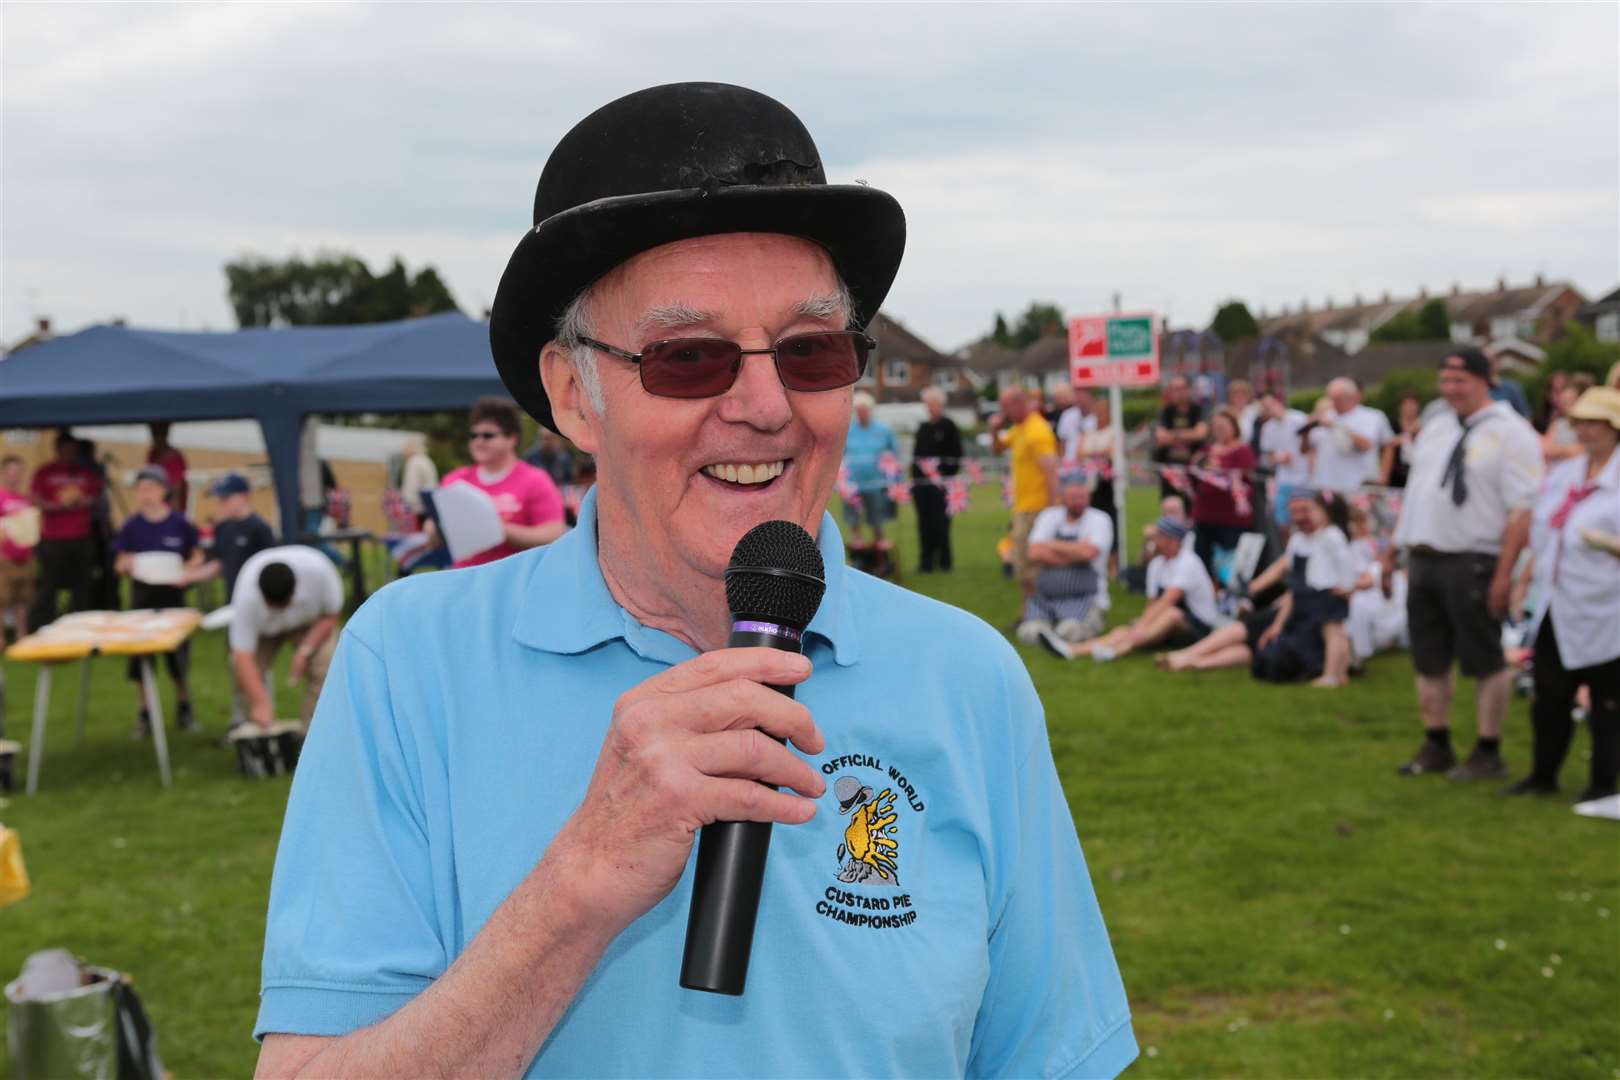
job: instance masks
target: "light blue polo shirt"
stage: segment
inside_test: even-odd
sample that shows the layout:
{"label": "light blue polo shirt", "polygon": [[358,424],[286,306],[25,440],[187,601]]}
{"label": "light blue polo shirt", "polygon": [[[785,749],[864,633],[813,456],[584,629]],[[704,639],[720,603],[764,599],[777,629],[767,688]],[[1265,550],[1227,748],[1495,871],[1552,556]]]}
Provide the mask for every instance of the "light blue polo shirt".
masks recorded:
{"label": "light blue polo shirt", "polygon": [[[829,786],[811,823],[774,829],[745,996],[717,996],[677,987],[693,873],[615,940],[530,1067],[528,1076],[1115,1076],[1137,1055],[1124,990],[1049,749],[1041,704],[1022,664],[1000,635],[971,615],[846,568],[838,528],[824,515],[818,540],[829,573],[826,597],[805,638],[816,671],[798,690],[828,740],[818,764]],[[273,877],[257,1031],[336,1036],[384,1019],[439,977],[529,871],[584,795],[617,696],[695,651],[670,635],[642,626],[609,596],[596,560],[595,495],[585,499],[578,528],[551,546],[478,567],[407,578],[378,591],[345,627],[295,776]]]}

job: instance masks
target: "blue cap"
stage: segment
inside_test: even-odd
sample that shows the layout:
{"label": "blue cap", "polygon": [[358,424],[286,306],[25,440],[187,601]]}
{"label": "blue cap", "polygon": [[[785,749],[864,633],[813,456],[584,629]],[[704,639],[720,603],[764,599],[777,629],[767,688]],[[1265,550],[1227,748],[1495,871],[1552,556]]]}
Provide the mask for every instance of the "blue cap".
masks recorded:
{"label": "blue cap", "polygon": [[217,498],[222,498],[236,494],[247,494],[250,490],[250,485],[246,478],[236,473],[231,473],[219,480],[212,489],[213,495]]}
{"label": "blue cap", "polygon": [[1168,516],[1163,516],[1154,524],[1155,531],[1169,539],[1180,540],[1185,537],[1190,527],[1184,522]]}

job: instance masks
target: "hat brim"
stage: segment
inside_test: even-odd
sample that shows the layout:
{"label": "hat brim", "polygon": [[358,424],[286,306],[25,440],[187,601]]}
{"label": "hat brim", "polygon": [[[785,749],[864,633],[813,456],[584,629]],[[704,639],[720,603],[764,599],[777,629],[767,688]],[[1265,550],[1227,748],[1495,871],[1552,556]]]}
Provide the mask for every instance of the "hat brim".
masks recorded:
{"label": "hat brim", "polygon": [[1620,431],[1620,411],[1605,410],[1600,406],[1589,406],[1584,409],[1578,404],[1569,410],[1566,417],[1572,421],[1578,420],[1595,421],[1605,423]]}
{"label": "hat brim", "polygon": [[883,191],[860,185],[817,185],[813,186],[740,186],[711,191],[693,189],[600,199],[551,216],[526,234],[515,250],[500,281],[490,315],[491,348],[499,374],[517,404],[549,429],[557,430],[539,372],[539,357],[565,307],[585,288],[634,255],[679,240],[731,232],[781,233],[806,238],[826,249],[854,298],[854,322],[864,327],[881,306],[898,270],[905,244],[905,219],[897,200]]}

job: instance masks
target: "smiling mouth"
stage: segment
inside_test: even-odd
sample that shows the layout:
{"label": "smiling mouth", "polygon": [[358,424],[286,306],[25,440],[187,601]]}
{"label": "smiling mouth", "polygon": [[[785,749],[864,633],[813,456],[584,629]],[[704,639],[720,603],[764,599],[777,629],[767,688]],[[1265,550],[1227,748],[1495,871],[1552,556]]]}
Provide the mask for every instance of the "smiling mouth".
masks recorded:
{"label": "smiling mouth", "polygon": [[705,466],[700,471],[705,475],[721,483],[735,487],[762,487],[769,484],[784,472],[791,459],[784,459],[769,462],[755,463],[722,463]]}

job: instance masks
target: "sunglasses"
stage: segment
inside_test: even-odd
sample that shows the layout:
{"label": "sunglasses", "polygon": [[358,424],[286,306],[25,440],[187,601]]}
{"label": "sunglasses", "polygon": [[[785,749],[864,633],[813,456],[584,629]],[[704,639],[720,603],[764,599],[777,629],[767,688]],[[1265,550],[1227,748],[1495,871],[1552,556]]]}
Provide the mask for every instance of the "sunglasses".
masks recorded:
{"label": "sunglasses", "polygon": [[766,349],[743,349],[738,343],[718,338],[690,338],[655,341],[636,354],[587,338],[580,339],[586,346],[638,365],[642,387],[650,394],[668,398],[697,399],[725,394],[736,381],[745,355],[772,355],[781,382],[787,389],[804,392],[828,391],[852,385],[862,376],[875,341],[860,330],[790,334]]}
{"label": "sunglasses", "polygon": [[503,437],[504,433],[499,431],[481,430],[481,431],[472,431],[469,437],[470,441],[483,441],[492,440]]}

